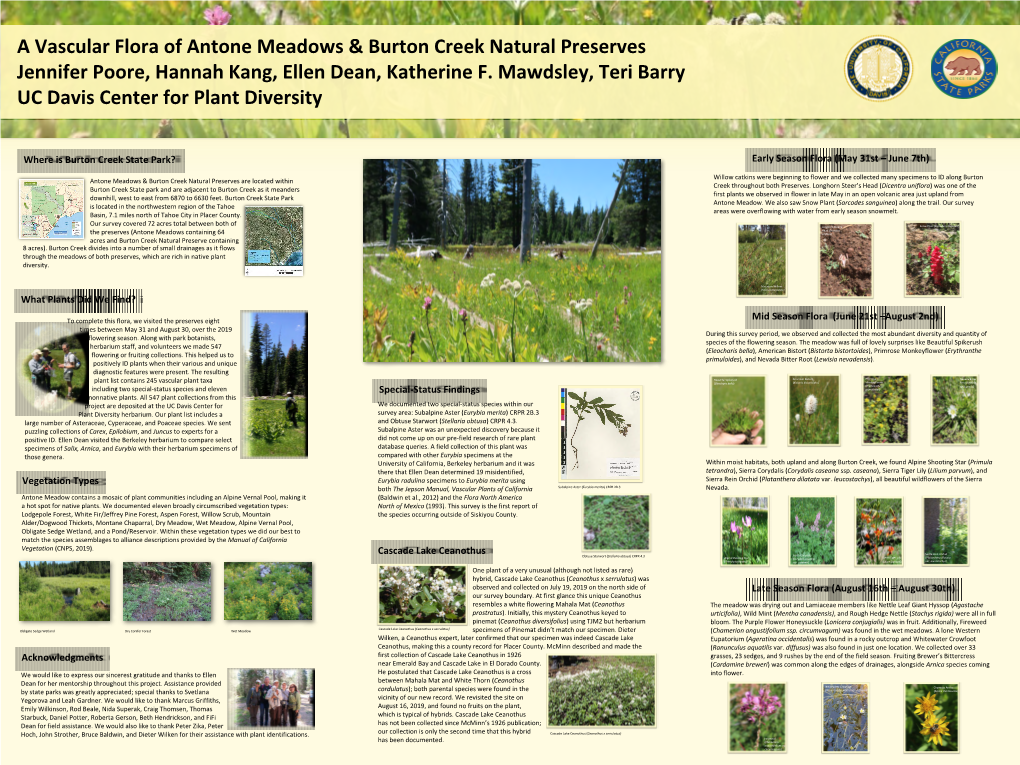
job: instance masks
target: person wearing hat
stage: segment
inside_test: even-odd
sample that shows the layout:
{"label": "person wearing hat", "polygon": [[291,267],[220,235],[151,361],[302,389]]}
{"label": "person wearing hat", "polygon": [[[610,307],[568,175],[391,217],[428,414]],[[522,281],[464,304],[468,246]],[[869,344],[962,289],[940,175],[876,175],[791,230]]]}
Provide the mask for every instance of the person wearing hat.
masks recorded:
{"label": "person wearing hat", "polygon": [[32,380],[35,385],[44,391],[48,391],[49,387],[49,371],[43,358],[41,350],[37,349],[32,351],[32,358],[29,360],[28,365],[32,376]]}
{"label": "person wearing hat", "polygon": [[286,397],[285,406],[288,417],[296,429],[297,423],[298,406],[292,392],[287,392]]}

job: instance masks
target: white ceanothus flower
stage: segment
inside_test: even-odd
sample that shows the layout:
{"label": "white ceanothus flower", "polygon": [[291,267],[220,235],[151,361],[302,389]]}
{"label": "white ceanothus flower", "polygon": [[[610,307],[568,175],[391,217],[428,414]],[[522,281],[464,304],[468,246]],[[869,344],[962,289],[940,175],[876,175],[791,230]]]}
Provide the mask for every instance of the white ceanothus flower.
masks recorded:
{"label": "white ceanothus flower", "polygon": [[818,402],[817,398],[813,394],[808,396],[805,400],[804,409],[805,407],[805,413],[809,415],[813,414],[817,411]]}
{"label": "white ceanothus flower", "polygon": [[391,590],[397,597],[402,612],[406,612],[412,599],[420,590],[424,576],[415,566],[382,566],[379,573],[380,581],[380,587]]}
{"label": "white ceanothus flower", "polygon": [[438,616],[454,618],[463,607],[463,603],[459,604],[455,601],[457,595],[465,595],[465,588],[450,578],[444,570],[440,569],[434,573],[431,587],[433,595],[439,600],[442,609]]}

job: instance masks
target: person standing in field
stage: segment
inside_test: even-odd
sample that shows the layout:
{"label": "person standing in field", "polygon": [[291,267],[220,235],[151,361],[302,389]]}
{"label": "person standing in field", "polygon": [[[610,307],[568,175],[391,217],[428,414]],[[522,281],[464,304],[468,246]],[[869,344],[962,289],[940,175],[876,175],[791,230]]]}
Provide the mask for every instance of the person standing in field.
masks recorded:
{"label": "person standing in field", "polygon": [[295,428],[297,427],[298,406],[293,396],[293,393],[288,391],[286,394],[287,397],[285,402],[285,406],[288,418],[289,418]]}
{"label": "person standing in field", "polygon": [[67,388],[67,399],[73,401],[73,379],[74,371],[80,366],[80,362],[75,355],[70,349],[68,344],[64,343],[61,347],[64,353],[64,362],[60,365],[64,370],[64,378]]}
{"label": "person standing in field", "polygon": [[290,727],[297,727],[300,708],[300,696],[296,684],[291,683],[289,690],[289,694],[287,706],[287,712],[289,719]]}
{"label": "person standing in field", "polygon": [[247,693],[246,701],[246,705],[250,718],[250,723],[252,727],[257,727],[258,723],[258,716],[260,704],[259,691],[259,683],[256,679]]}
{"label": "person standing in field", "polygon": [[259,688],[259,726],[268,726],[270,723],[269,700],[269,696],[273,689],[269,676],[264,677],[263,683]]}

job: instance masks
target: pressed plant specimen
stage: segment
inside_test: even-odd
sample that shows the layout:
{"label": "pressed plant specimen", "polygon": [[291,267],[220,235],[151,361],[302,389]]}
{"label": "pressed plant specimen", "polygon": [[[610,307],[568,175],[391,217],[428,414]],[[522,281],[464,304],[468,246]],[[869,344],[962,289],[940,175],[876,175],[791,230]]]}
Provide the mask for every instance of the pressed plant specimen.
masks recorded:
{"label": "pressed plant specimen", "polygon": [[580,396],[568,390],[567,395],[577,403],[570,405],[571,410],[575,413],[577,420],[575,427],[570,439],[570,444],[575,457],[574,469],[579,468],[579,454],[578,449],[574,442],[580,423],[586,419],[585,414],[591,415],[593,413],[598,416],[603,426],[608,423],[618,431],[620,435],[626,437],[631,426],[623,416],[613,410],[614,404],[605,402],[601,396],[588,400],[586,391]]}

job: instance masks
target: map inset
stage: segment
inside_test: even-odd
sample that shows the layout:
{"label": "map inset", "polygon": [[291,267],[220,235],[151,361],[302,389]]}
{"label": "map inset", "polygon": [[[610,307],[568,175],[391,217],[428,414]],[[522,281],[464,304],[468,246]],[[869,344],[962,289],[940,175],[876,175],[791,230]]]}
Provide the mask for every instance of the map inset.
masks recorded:
{"label": "map inset", "polygon": [[19,239],[84,239],[84,179],[46,180],[31,180],[21,179],[19,189]]}
{"label": "map inset", "polygon": [[245,241],[246,265],[291,266],[303,266],[303,208],[296,206],[268,207],[255,206],[245,206]]}

